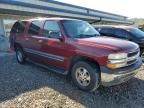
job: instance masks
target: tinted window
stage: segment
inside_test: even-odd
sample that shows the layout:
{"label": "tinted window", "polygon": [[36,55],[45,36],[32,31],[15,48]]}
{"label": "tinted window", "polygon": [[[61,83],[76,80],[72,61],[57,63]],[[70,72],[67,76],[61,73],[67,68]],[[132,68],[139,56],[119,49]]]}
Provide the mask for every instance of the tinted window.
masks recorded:
{"label": "tinted window", "polygon": [[44,30],[55,31],[60,31],[60,29],[58,23],[55,21],[46,21],[45,25],[44,26]]}
{"label": "tinted window", "polygon": [[100,34],[99,33],[99,32],[96,31],[95,28],[88,23],[84,21],[76,20],[65,20],[67,21],[63,21],[63,23],[65,30],[69,37],[74,38],[82,38],[95,37]]}
{"label": "tinted window", "polygon": [[44,24],[44,29],[43,34],[48,37],[49,37],[51,31],[58,31],[59,33],[60,29],[59,26],[57,22],[58,21],[46,21],[45,26]]}
{"label": "tinted window", "polygon": [[120,29],[115,29],[115,36],[122,38],[126,38],[129,37],[129,33],[124,30]]}
{"label": "tinted window", "polygon": [[112,33],[114,33],[112,28],[99,28],[98,31],[103,35],[109,35],[110,36],[114,34]]}
{"label": "tinted window", "polygon": [[11,30],[11,33],[23,33],[25,29],[25,23],[23,22],[16,22],[13,26]]}
{"label": "tinted window", "polygon": [[39,21],[33,21],[30,25],[28,32],[30,34],[34,35],[38,35],[41,27],[41,22]]}
{"label": "tinted window", "polygon": [[144,32],[137,28],[131,28],[126,30],[131,33],[137,38],[144,38]]}

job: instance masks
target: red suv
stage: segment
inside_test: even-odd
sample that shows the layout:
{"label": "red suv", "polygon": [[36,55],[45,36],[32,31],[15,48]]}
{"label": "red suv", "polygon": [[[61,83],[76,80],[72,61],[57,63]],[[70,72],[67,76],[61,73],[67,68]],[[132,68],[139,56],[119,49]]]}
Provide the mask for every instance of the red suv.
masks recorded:
{"label": "red suv", "polygon": [[27,60],[31,61],[36,64],[53,71],[66,75],[70,74],[74,82],[79,88],[85,91],[93,91],[99,87],[99,85],[110,86],[119,84],[124,82],[128,80],[134,76],[139,70],[142,64],[142,62],[139,56],[139,49],[138,45],[132,42],[104,37],[100,37],[98,32],[88,23],[84,21],[80,20],[73,19],[59,18],[42,18],[40,19],[34,19],[21,21],[17,21],[12,28],[11,32],[10,37],[11,48],[16,51],[17,61],[22,64]]}

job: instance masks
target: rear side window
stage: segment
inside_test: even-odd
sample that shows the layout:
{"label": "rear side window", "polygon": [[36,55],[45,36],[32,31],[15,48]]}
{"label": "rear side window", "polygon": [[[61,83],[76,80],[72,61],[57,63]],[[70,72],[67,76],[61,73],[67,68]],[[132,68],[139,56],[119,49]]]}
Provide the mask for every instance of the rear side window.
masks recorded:
{"label": "rear side window", "polygon": [[97,30],[101,33],[99,34],[105,35],[109,35],[109,36],[113,35],[114,32],[112,28],[99,28],[99,30]]}
{"label": "rear side window", "polygon": [[29,28],[28,33],[32,35],[38,35],[40,31],[41,27],[41,23],[42,25],[41,21],[34,21],[30,24]]}
{"label": "rear side window", "polygon": [[51,31],[58,31],[59,33],[60,29],[59,26],[57,22],[58,21],[46,21],[44,27],[43,34],[48,37]]}
{"label": "rear side window", "polygon": [[124,30],[120,29],[115,29],[115,34],[114,32],[115,36],[116,36],[120,38],[125,38],[129,37],[129,33]]}
{"label": "rear side window", "polygon": [[25,29],[25,24],[27,23],[23,22],[16,22],[13,26],[11,30],[11,33],[23,33]]}

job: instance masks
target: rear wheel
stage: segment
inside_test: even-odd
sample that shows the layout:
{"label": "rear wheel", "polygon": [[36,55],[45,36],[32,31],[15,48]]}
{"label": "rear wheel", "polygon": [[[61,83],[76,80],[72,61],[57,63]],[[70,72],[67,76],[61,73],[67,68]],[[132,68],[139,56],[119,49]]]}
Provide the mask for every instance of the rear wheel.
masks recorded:
{"label": "rear wheel", "polygon": [[25,63],[25,58],[26,58],[22,49],[23,48],[17,47],[16,48],[16,56],[18,63],[23,64]]}
{"label": "rear wheel", "polygon": [[74,82],[78,87],[79,88],[82,90],[86,91],[90,91],[92,92],[96,90],[99,86],[100,82],[100,74],[98,66],[96,66],[92,63],[84,61],[80,61],[76,63],[72,68],[72,74],[71,72],[72,78]]}

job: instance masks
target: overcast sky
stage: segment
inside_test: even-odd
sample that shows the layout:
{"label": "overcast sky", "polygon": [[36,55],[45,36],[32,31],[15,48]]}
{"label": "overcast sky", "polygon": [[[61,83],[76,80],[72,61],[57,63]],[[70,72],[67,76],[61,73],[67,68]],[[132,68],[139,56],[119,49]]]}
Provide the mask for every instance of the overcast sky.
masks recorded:
{"label": "overcast sky", "polygon": [[144,0],[56,0],[58,1],[67,3],[76,5],[85,7],[94,9],[104,11],[118,14],[122,15],[127,16],[130,18],[144,18]]}

